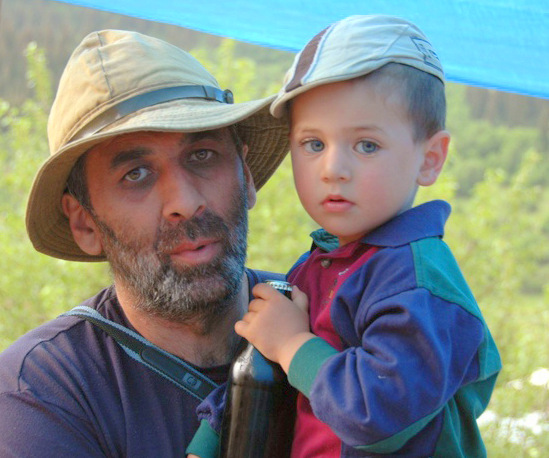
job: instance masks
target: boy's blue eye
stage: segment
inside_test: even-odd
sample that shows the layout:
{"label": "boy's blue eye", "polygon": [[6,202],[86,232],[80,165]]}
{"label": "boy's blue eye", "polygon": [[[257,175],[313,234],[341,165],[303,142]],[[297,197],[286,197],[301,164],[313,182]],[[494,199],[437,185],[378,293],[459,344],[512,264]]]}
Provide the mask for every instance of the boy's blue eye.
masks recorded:
{"label": "boy's blue eye", "polygon": [[360,153],[367,154],[371,154],[377,151],[379,147],[375,142],[367,140],[361,140],[363,141],[358,142],[357,147],[358,152]]}
{"label": "boy's blue eye", "polygon": [[316,140],[309,140],[304,142],[303,144],[305,148],[306,151],[310,153],[316,153],[321,152],[324,148],[324,144],[322,141],[318,140],[314,139]]}

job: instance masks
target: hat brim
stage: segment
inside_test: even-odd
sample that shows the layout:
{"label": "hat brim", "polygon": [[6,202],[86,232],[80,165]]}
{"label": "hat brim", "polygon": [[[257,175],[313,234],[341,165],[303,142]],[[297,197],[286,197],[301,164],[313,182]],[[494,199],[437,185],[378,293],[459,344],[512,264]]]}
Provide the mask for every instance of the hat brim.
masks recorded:
{"label": "hat brim", "polygon": [[132,132],[147,131],[170,132],[194,132],[217,129],[236,124],[243,142],[249,146],[246,160],[251,172],[256,190],[260,189],[281,163],[289,149],[287,124],[284,120],[276,119],[269,114],[269,106],[274,97],[268,97],[263,99],[235,104],[225,104],[197,99],[178,100],[152,106],[125,117],[89,137],[69,143],[49,158],[37,173],[28,200],[26,219],[27,230],[31,241],[37,251],[58,258],[77,261],[105,261],[104,256],[92,256],[82,251],[74,241],[67,217],[63,213],[61,203],[68,176],[78,158],[93,146],[115,136]]}

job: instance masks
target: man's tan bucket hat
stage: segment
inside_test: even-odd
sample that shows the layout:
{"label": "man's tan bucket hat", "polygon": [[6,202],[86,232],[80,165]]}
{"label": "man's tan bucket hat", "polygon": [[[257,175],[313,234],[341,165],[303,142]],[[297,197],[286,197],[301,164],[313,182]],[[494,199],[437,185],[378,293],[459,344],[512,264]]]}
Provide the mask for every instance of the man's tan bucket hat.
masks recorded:
{"label": "man's tan bucket hat", "polygon": [[101,261],[104,257],[86,255],[75,243],[67,219],[62,211],[61,200],[69,174],[77,159],[91,147],[109,138],[136,131],[193,132],[216,129],[236,124],[242,140],[250,148],[246,159],[258,190],[276,169],[289,149],[286,122],[273,118],[268,111],[272,97],[243,103],[233,103],[231,91],[221,89],[216,80],[199,62],[186,52],[161,40],[133,32],[106,30],[89,34],[73,52],[63,73],[48,121],[48,134],[51,156],[39,170],[32,187],[27,208],[26,223],[29,236],[37,251],[62,259],[85,261]]}

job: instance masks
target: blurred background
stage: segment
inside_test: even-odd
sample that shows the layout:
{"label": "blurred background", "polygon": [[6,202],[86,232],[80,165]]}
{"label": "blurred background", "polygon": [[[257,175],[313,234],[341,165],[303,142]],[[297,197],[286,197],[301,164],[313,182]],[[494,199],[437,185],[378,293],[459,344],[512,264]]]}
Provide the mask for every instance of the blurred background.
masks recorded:
{"label": "blurred background", "polygon": [[[549,217],[549,100],[448,83],[448,128],[452,134],[451,152],[445,170],[435,186],[422,190],[418,202],[442,197],[453,205],[445,239],[454,252],[475,295],[501,352],[504,366],[487,412],[480,419],[490,457],[549,457]],[[161,38],[192,52],[217,78],[223,88],[231,88],[238,102],[275,93],[295,54],[252,45],[172,26],[60,3],[37,0],[0,0],[0,351],[30,329],[75,306],[111,282],[107,266],[102,263],[70,263],[35,253],[25,233],[24,220],[26,201],[32,180],[40,164],[49,156],[46,134],[46,120],[59,77],[72,50],[88,32],[106,28],[134,30]],[[301,208],[293,186],[290,163],[287,159],[259,194],[257,205],[251,212],[248,266],[285,272],[310,245],[308,234],[316,227]]]}

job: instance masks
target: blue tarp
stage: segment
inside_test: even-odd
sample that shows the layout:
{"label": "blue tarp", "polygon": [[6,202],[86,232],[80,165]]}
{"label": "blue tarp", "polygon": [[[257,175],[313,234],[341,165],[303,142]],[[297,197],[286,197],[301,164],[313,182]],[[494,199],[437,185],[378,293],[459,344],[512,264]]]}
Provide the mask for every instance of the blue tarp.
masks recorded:
{"label": "blue tarp", "polygon": [[353,14],[388,14],[403,17],[417,24],[431,40],[444,66],[448,80],[461,83],[545,98],[549,98],[549,0],[244,0],[56,0],[63,2],[181,26],[187,28],[273,48],[297,51],[313,36],[332,22]]}

